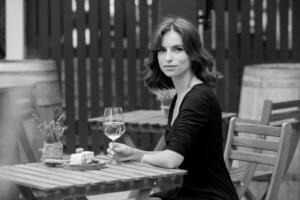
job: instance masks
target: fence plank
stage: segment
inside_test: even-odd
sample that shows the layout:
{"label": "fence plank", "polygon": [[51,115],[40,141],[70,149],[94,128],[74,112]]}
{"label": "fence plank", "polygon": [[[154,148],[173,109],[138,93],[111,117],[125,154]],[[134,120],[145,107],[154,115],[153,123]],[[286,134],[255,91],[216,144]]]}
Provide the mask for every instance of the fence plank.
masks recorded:
{"label": "fence plank", "polygon": [[[211,6],[212,2],[213,1],[207,0],[203,1],[197,1],[198,10],[202,10],[202,12],[204,19],[202,19],[203,35],[203,44],[205,48],[209,53],[213,53],[212,44],[212,22],[213,18],[212,14],[212,10],[208,10],[212,8]],[[204,21],[204,20],[208,20],[209,21]]]}
{"label": "fence plank", "polygon": [[135,17],[135,4],[134,0],[127,0],[126,3],[126,21],[127,27],[126,31],[127,41],[127,63],[128,91],[128,109],[130,110],[134,109],[137,103],[137,79],[136,58],[136,33],[135,28],[136,24]]}
{"label": "fence plank", "polygon": [[[90,31],[90,49],[89,53],[90,59],[90,76],[91,108],[91,113],[92,117],[95,117],[100,115],[101,114],[99,108],[100,110],[100,97],[99,93],[100,89],[99,81],[99,38],[98,34],[99,26],[99,1],[97,0],[90,0],[89,22],[88,20]],[[92,149],[95,153],[99,153],[100,149],[100,136],[99,131],[93,130],[91,130],[92,145]]]}
{"label": "fence plank", "polygon": [[78,43],[77,50],[77,57],[78,63],[77,67],[78,83],[78,129],[79,141],[79,145],[85,149],[87,149],[87,131],[88,133],[87,126],[87,80],[86,78],[87,74],[86,67],[87,69],[86,60],[87,51],[86,53],[85,35],[86,21],[85,17],[84,4],[84,0],[77,0],[76,22],[77,34],[77,39]]}
{"label": "fence plank", "polygon": [[225,81],[226,86],[224,87],[228,88],[228,93],[226,96],[226,100],[225,100],[228,111],[234,111],[238,109],[239,95],[239,74],[238,57],[237,46],[238,40],[237,42],[238,37],[237,30],[237,13],[238,15],[237,8],[237,0],[230,0],[232,1],[228,1],[229,26],[228,41],[228,66],[226,69],[226,79],[229,81]]}
{"label": "fence plank", "polygon": [[293,4],[292,9],[293,7],[292,14],[292,33],[293,43],[292,41],[293,47],[293,54],[292,52],[293,57],[293,61],[298,62],[300,61],[300,36],[299,38],[300,32],[300,28],[299,24],[300,14],[299,9],[300,11],[300,1],[298,0],[293,0]]}
{"label": "fence plank", "polygon": [[158,22],[159,19],[158,18],[159,15],[158,12],[159,3],[157,2],[160,0],[152,0],[151,11],[151,17],[152,25],[150,27],[153,29],[149,31],[153,32],[153,30]]}
{"label": "fence plank", "polygon": [[219,2],[215,5],[216,21],[215,27],[216,33],[216,47],[215,51],[216,65],[217,68],[225,77],[224,80],[218,82],[216,90],[217,94],[217,95],[223,109],[224,109],[227,104],[226,102],[225,104],[225,95],[223,94],[227,93],[227,88],[223,87],[225,86],[224,82],[228,81],[228,77],[225,76],[225,47],[224,48],[225,40],[225,31],[224,33],[225,28],[224,23],[225,25],[224,16],[225,5],[224,1],[217,1]]}
{"label": "fence plank", "polygon": [[266,37],[267,35],[266,50],[266,55],[267,55],[266,59],[271,62],[275,60],[277,56],[276,55],[275,42],[276,44],[276,1],[272,0],[267,0],[267,16],[268,16],[267,20]]}
{"label": "fence plank", "polygon": [[37,47],[38,38],[37,33],[37,18],[38,20],[37,13],[37,0],[28,0],[26,4],[26,39],[27,53],[27,57],[31,58],[36,56],[38,48]]}
{"label": "fence plank", "polygon": [[288,40],[288,17],[289,1],[285,0],[280,0],[279,4],[280,16],[280,54],[280,60],[283,61],[288,61],[289,59]]}
{"label": "fence plank", "polygon": [[[239,71],[241,76],[243,72],[243,68],[245,65],[250,63],[251,58],[250,53],[252,52],[250,42],[251,44],[250,29],[249,25],[250,15],[249,17],[250,9],[250,1],[248,0],[243,0],[245,1],[241,1],[241,23],[242,27],[241,32],[241,59],[242,65],[240,70]],[[255,11],[255,15],[256,17],[256,13]],[[261,0],[257,0],[259,1]]]}
{"label": "fence plank", "polygon": [[90,32],[90,43],[89,47],[90,65],[90,70],[91,102],[91,113],[92,117],[94,117],[99,116],[100,112],[99,113],[100,105],[100,97],[99,93],[100,89],[99,70],[100,66],[99,61],[99,42],[100,44],[98,32],[100,24],[99,15],[99,5],[97,0],[90,0],[90,8],[88,21]]}
{"label": "fence plank", "polygon": [[74,54],[73,56],[72,33],[72,15],[71,4],[72,0],[65,0],[63,1],[64,29],[64,59],[66,79],[65,85],[66,97],[65,95],[66,101],[66,123],[68,126],[68,128],[66,132],[66,140],[67,144],[66,148],[66,152],[70,153],[74,151],[75,147],[75,135],[76,131],[75,122],[75,108],[74,101],[75,97],[74,92],[74,70],[73,66],[74,62],[73,63]]}
{"label": "fence plank", "polygon": [[49,41],[48,30],[49,32],[48,25],[48,0],[39,0],[39,7],[38,12],[39,10],[39,16],[38,21],[39,19],[39,51],[40,55],[39,56],[44,59],[50,58],[49,57]]}
{"label": "fence plank", "polygon": [[103,74],[102,78],[103,80],[103,94],[104,106],[111,106],[113,98],[112,97],[112,76],[111,55],[111,47],[110,26],[109,5],[109,0],[101,0],[101,5],[100,3],[101,9],[101,13],[100,11],[101,17],[100,28],[101,36],[100,34],[101,48],[102,64]]}
{"label": "fence plank", "polygon": [[62,86],[61,67],[61,53],[62,53],[60,37],[61,39],[61,18],[62,20],[61,12],[61,8],[62,2],[59,0],[50,0],[51,14],[51,56],[50,56],[56,63],[57,72],[59,81],[60,88]]}
{"label": "fence plank", "polygon": [[[244,70],[244,66],[245,66],[250,63],[253,62],[253,55],[250,53],[253,53],[253,48],[251,48],[251,39],[249,22],[250,20],[250,0],[243,0],[245,1],[240,1],[241,7],[241,16],[240,23],[242,27],[241,26],[240,41],[240,48],[239,52],[240,56],[240,67],[237,69],[238,73],[238,85],[239,86],[234,89],[238,91],[238,99],[240,96],[241,86],[241,82]],[[239,101],[237,101],[236,107],[234,112],[238,111],[239,107]],[[254,2],[261,1],[259,0],[258,0]],[[256,17],[256,12],[255,15]]]}
{"label": "fence plank", "polygon": [[[138,67],[138,73],[140,76],[144,75],[142,73],[142,71],[144,68],[144,60],[148,54],[148,30],[149,32],[148,23],[149,18],[148,15],[148,6],[146,1],[140,1],[140,6],[139,4],[140,12],[140,24],[139,22],[140,30],[140,63],[141,67]],[[149,104],[149,94],[148,89],[145,84],[143,80],[143,76],[142,78],[141,76],[140,86],[141,92],[140,91],[141,101],[141,107],[143,108],[147,108]]]}
{"label": "fence plank", "polygon": [[[253,46],[254,62],[258,63],[262,61],[264,57],[263,52],[263,43],[264,43],[263,39],[262,14],[262,0],[257,0],[254,2],[255,18],[255,25],[254,42]],[[243,49],[245,49],[244,47]],[[244,26],[244,23],[243,24]]]}
{"label": "fence plank", "polygon": [[[152,0],[152,4],[150,6],[151,10],[150,23],[151,23],[149,27],[150,28],[149,32],[152,34],[153,33],[156,26],[159,20],[159,15],[158,11],[159,3],[158,1],[160,0]],[[154,108],[158,108],[160,104],[156,99],[154,95],[150,93],[149,96],[149,108],[153,109]]]}
{"label": "fence plank", "polygon": [[124,47],[123,43],[124,31],[124,26],[125,22],[124,17],[124,13],[125,1],[121,0],[115,0],[115,50],[114,59],[115,57],[116,71],[116,105],[123,107],[125,106],[125,101],[124,103],[125,98],[124,89],[125,82],[124,81]]}

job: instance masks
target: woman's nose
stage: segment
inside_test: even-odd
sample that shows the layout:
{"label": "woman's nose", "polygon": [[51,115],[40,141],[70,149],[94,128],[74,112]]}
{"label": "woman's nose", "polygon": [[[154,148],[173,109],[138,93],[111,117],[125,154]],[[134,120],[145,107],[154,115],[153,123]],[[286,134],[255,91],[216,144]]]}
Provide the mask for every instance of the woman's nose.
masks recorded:
{"label": "woman's nose", "polygon": [[167,51],[166,54],[166,59],[165,57],[166,61],[171,61],[173,58],[173,56],[171,52],[169,51]]}

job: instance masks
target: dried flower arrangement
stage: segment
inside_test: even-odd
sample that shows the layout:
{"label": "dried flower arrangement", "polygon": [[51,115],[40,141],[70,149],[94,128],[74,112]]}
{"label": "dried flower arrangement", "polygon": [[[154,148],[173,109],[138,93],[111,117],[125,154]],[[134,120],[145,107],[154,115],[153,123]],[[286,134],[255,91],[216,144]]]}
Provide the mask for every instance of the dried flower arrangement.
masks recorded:
{"label": "dried flower arrangement", "polygon": [[169,105],[171,102],[173,98],[176,93],[176,90],[174,89],[165,89],[161,90],[152,90],[152,94],[153,92],[156,96],[156,99],[160,101],[161,103],[161,104],[165,105]]}
{"label": "dried flower arrangement", "polygon": [[42,133],[44,137],[44,141],[47,143],[55,143],[61,141],[61,139],[65,131],[68,127],[64,125],[63,124],[63,120],[64,116],[63,114],[61,115],[55,120],[50,121],[49,123],[43,122],[37,114],[32,114],[33,117],[35,121],[39,123],[37,127]]}

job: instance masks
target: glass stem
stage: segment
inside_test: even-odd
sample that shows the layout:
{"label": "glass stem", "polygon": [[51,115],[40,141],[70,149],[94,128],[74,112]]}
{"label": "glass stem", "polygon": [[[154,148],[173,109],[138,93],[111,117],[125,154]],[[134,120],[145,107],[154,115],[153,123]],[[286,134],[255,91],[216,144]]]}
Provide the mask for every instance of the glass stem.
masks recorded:
{"label": "glass stem", "polygon": [[113,141],[112,139],[112,147],[114,150],[115,143],[114,139]]}
{"label": "glass stem", "polygon": [[[114,156],[112,160],[112,164],[116,164],[117,162],[115,155]],[[115,145],[115,141],[113,139],[112,141],[112,149],[114,149]]]}

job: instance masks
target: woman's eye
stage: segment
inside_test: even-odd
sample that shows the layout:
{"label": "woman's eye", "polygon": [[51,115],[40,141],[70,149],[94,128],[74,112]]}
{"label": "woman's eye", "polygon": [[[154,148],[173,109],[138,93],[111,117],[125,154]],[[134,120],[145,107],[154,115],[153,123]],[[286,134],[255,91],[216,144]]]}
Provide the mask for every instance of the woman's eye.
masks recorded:
{"label": "woman's eye", "polygon": [[184,50],[182,47],[176,47],[173,49],[177,52],[180,52]]}
{"label": "woman's eye", "polygon": [[158,53],[162,53],[166,51],[165,49],[161,48],[159,50],[158,48]]}

